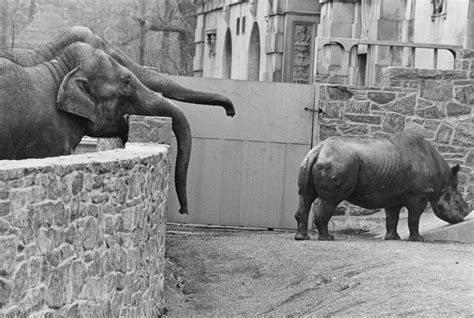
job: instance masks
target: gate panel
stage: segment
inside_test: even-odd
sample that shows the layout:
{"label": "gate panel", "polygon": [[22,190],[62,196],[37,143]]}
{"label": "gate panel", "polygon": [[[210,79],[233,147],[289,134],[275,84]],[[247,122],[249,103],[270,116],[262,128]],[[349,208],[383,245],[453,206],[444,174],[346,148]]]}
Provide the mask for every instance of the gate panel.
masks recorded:
{"label": "gate panel", "polygon": [[312,128],[313,112],[305,111],[305,107],[312,109],[314,104],[315,86],[294,84],[258,82],[181,77],[171,77],[177,82],[192,89],[219,93],[229,97],[234,103],[237,115],[233,118],[226,117],[222,108],[179,103],[179,105],[189,119],[193,137],[193,147],[188,177],[188,200],[190,215],[181,215],[177,213],[179,207],[174,190],[174,183],[171,185],[167,217],[169,221],[191,223],[275,228],[294,228],[296,223],[293,216],[297,206],[297,178],[299,166],[304,156],[310,148]]}

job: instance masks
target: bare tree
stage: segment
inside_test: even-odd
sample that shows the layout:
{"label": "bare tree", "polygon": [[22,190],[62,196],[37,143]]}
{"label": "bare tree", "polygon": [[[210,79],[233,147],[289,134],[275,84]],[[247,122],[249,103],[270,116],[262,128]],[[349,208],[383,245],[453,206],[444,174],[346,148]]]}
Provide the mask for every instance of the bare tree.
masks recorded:
{"label": "bare tree", "polygon": [[194,30],[195,26],[194,5],[190,0],[39,0],[1,0],[0,20],[0,49],[9,49],[13,41],[16,48],[30,48],[50,40],[68,26],[77,25],[84,25],[113,42],[141,64],[155,67],[164,73],[192,75],[192,59],[194,55]]}
{"label": "bare tree", "polygon": [[0,17],[1,21],[0,40],[1,49],[6,50],[13,49],[15,42],[15,35],[31,23],[34,19],[36,13],[37,5],[36,0],[22,1],[2,0]]}

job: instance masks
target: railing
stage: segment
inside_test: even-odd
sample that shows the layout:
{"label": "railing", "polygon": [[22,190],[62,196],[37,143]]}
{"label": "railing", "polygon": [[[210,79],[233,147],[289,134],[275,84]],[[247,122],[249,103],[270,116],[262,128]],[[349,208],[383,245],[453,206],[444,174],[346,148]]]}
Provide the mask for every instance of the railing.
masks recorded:
{"label": "railing", "polygon": [[[372,41],[360,39],[342,38],[333,38],[317,37],[315,43],[315,68],[316,72],[315,77],[317,81],[326,78],[331,77],[333,81],[343,84],[356,85],[372,86],[376,85],[379,69],[374,65],[383,66],[392,66],[396,65],[410,67],[415,67],[415,55],[417,49],[428,49],[432,50],[432,69],[438,69],[438,54],[440,50],[445,50],[452,54],[453,58],[453,69],[455,65],[457,50],[463,46],[420,43],[388,41]],[[331,64],[327,65],[322,64],[323,52],[323,48],[334,45],[339,46],[342,53],[338,65]],[[384,57],[383,62],[375,55],[379,47],[388,47],[388,56]],[[394,58],[394,48],[400,48],[403,52],[402,57],[403,61],[396,64]],[[366,53],[366,64],[362,65],[356,57],[361,52]]]}

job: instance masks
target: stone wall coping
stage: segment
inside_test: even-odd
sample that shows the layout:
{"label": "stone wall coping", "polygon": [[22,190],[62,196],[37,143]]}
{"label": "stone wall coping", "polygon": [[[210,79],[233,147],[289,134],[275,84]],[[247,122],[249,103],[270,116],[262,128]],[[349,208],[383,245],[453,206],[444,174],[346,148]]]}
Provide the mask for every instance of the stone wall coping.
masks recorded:
{"label": "stone wall coping", "polygon": [[382,71],[384,79],[393,80],[393,79],[414,80],[426,79],[437,80],[458,80],[469,79],[468,73],[464,70],[453,70],[425,69],[408,67],[400,66],[390,66],[388,67],[384,67]]}
{"label": "stone wall coping", "polygon": [[65,167],[72,167],[73,170],[77,168],[95,163],[105,163],[123,160],[130,160],[157,155],[166,155],[169,151],[169,145],[145,143],[128,143],[124,149],[117,149],[105,151],[73,155],[35,159],[9,160],[0,160],[0,181],[2,178],[2,171],[22,169],[39,169],[56,166]]}
{"label": "stone wall coping", "polygon": [[357,91],[368,91],[389,92],[396,92],[409,93],[414,92],[412,93],[418,92],[418,89],[414,88],[408,88],[385,86],[356,86],[340,84],[328,83],[317,83],[321,86],[336,87],[344,87],[350,90]]}

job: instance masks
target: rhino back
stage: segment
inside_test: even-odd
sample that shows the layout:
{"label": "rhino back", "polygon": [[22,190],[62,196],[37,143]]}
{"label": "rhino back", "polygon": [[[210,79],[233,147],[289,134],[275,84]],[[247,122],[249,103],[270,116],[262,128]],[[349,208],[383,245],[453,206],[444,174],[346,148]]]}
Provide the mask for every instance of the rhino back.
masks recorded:
{"label": "rhino back", "polygon": [[368,208],[383,207],[391,205],[402,204],[406,193],[422,192],[428,187],[434,187],[444,164],[440,155],[433,149],[429,143],[417,134],[403,133],[393,135],[390,139],[367,137],[333,137],[324,141],[316,163],[313,169],[313,175],[318,192],[323,199],[338,201],[344,199],[355,204]]}

